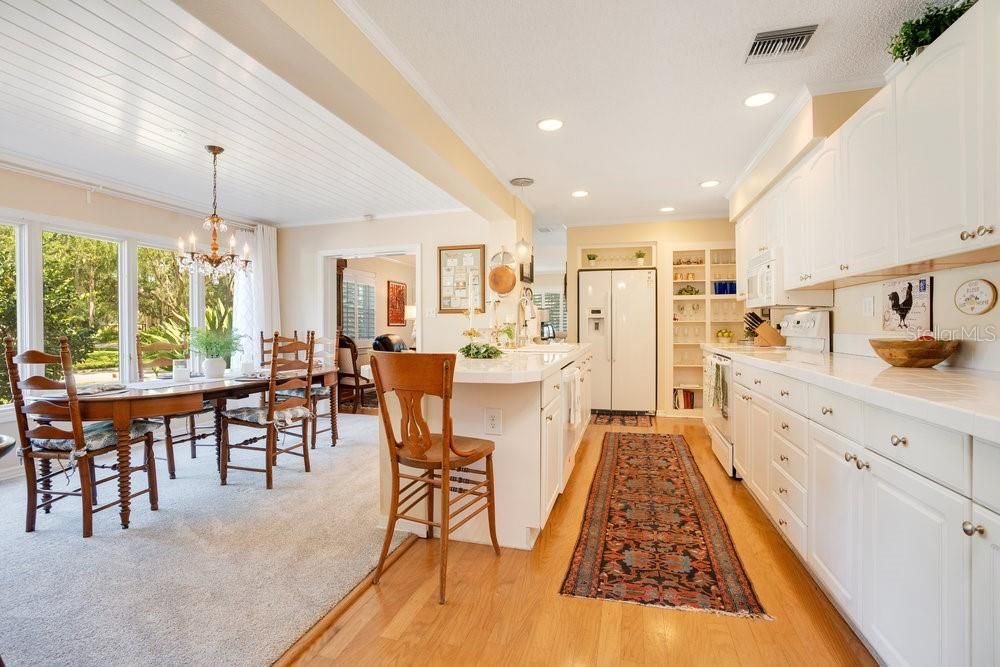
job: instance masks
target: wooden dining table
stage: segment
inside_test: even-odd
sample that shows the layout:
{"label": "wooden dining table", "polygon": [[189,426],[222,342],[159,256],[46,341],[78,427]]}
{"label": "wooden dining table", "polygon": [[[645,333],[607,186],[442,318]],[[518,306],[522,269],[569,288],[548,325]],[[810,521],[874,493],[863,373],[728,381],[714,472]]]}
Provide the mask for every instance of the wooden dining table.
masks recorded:
{"label": "wooden dining table", "polygon": [[[156,380],[149,382],[150,388],[142,388],[139,383],[130,384],[124,391],[90,395],[77,395],[83,422],[110,420],[117,434],[117,468],[121,526],[126,530],[129,525],[131,499],[140,494],[131,492],[131,425],[134,420],[187,414],[199,411],[207,400],[214,405],[214,425],[216,437],[216,463],[219,464],[219,443],[222,425],[222,415],[228,399],[241,399],[268,390],[269,377],[250,380],[236,380],[235,376],[221,379],[193,379],[188,383],[161,385]],[[313,385],[334,387],[337,383],[337,368],[333,366],[313,370]],[[60,402],[56,398],[46,397],[49,402]]]}

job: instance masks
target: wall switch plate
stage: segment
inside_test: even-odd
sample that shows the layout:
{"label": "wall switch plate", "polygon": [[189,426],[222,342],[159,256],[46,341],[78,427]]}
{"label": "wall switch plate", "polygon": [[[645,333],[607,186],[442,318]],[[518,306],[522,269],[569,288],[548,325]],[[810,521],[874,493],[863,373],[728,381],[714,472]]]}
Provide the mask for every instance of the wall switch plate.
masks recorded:
{"label": "wall switch plate", "polygon": [[502,410],[499,408],[484,408],[484,432],[488,435],[502,435]]}
{"label": "wall switch plate", "polygon": [[865,317],[874,318],[875,316],[875,296],[868,296],[863,299],[863,313]]}

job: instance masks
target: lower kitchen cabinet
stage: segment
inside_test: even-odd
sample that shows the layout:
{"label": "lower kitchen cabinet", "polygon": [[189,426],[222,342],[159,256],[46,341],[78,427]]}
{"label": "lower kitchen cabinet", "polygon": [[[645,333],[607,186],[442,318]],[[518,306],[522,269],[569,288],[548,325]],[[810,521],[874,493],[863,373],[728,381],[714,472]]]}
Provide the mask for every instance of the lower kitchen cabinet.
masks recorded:
{"label": "lower kitchen cabinet", "polygon": [[748,481],[750,476],[749,469],[749,412],[750,392],[739,386],[734,386],[735,398],[732,402],[732,413],[731,417],[734,464],[737,474],[741,478]]}
{"label": "lower kitchen cabinet", "polygon": [[[961,526],[971,515],[971,501],[866,449],[857,461],[864,471],[862,568],[863,574],[862,632],[871,645],[889,665],[965,665],[969,663],[969,606],[971,545]],[[814,491],[815,504],[831,502]]]}
{"label": "lower kitchen cabinet", "polygon": [[834,601],[855,625],[861,626],[862,554],[862,526],[864,471],[858,468],[857,461],[866,459],[864,448],[816,424],[811,424],[809,434],[808,481],[811,497],[817,499],[809,504],[808,525],[808,564]]}
{"label": "lower kitchen cabinet", "polygon": [[751,491],[765,508],[770,508],[769,489],[769,478],[771,463],[771,450],[770,446],[771,432],[770,408],[768,401],[758,394],[747,394],[751,397],[748,403],[749,476],[744,479]]}
{"label": "lower kitchen cabinet", "polygon": [[540,467],[541,477],[541,505],[540,509],[541,525],[544,525],[547,518],[559,495],[561,486],[562,456],[562,437],[563,433],[562,416],[562,400],[558,397],[549,402],[541,411],[541,463]]}
{"label": "lower kitchen cabinet", "polygon": [[972,566],[972,628],[971,665],[1000,665],[1000,515],[974,503],[970,525],[962,526],[966,533],[971,532]]}

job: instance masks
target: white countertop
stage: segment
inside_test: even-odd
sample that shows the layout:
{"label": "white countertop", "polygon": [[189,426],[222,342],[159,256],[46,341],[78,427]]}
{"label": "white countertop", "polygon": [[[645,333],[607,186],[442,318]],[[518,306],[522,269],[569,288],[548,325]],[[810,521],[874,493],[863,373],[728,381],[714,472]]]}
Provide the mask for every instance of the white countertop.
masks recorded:
{"label": "white countertop", "polygon": [[702,349],[731,357],[746,364],[775,372],[853,397],[867,403],[996,442],[1000,442],[1000,373],[941,366],[928,369],[902,368],[892,367],[880,359],[846,354],[825,354],[777,350],[736,345],[703,344]]}
{"label": "white countertop", "polygon": [[589,343],[571,344],[570,349],[551,352],[535,349],[528,350],[505,351],[502,357],[495,359],[467,359],[458,354],[454,383],[494,383],[507,384],[540,382],[547,377],[580,358],[590,347]]}

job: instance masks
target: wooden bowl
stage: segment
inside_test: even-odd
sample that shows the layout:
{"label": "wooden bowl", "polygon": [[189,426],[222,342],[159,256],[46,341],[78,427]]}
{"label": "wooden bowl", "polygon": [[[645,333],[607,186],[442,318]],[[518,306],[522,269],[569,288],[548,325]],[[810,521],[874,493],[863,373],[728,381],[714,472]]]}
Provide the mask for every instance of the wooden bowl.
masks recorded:
{"label": "wooden bowl", "polygon": [[896,367],[919,368],[930,368],[940,363],[949,357],[958,349],[960,341],[880,339],[870,339],[869,343],[879,357],[891,365]]}

